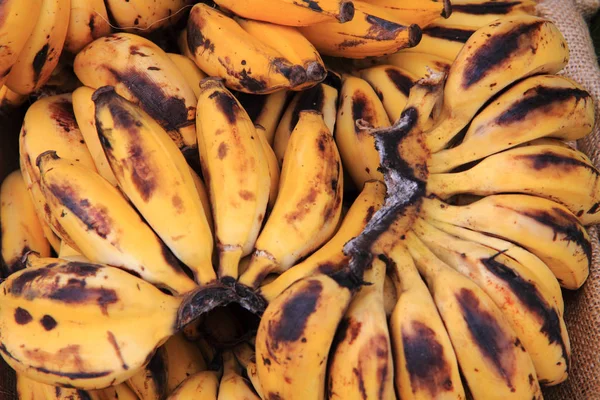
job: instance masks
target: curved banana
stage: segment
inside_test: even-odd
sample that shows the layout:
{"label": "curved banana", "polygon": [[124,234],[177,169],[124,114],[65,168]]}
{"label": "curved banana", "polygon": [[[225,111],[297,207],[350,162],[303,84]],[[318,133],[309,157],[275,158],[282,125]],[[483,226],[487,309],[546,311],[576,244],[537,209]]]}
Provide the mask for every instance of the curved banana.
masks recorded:
{"label": "curved banana", "polygon": [[384,307],[383,294],[386,271],[386,263],[376,258],[364,273],[363,280],[370,284],[361,287],[352,300],[339,326],[330,356],[328,368],[328,382],[327,387],[329,399],[363,399],[368,398],[395,399],[394,378],[394,368],[390,338]]}
{"label": "curved banana", "polygon": [[181,54],[186,57],[193,61],[194,60],[194,56],[192,53],[188,44],[188,38],[187,29],[185,26],[181,31],[177,38],[177,46]]}
{"label": "curved banana", "polygon": [[383,204],[386,191],[385,185],[379,181],[367,181],[363,189],[348,211],[335,235],[318,250],[304,260],[283,273],[272,282],[261,286],[257,291],[266,301],[271,302],[282,292],[293,283],[305,277],[318,273],[332,273],[348,264],[350,258],[344,254],[343,247],[351,239],[359,235],[374,214]]}
{"label": "curved banana", "polygon": [[160,347],[152,356],[147,365],[140,369],[131,377],[125,382],[136,394],[140,400],[148,400],[165,399],[167,392],[167,378],[166,357],[164,347]]}
{"label": "curved banana", "polygon": [[181,383],[177,388],[167,399],[170,400],[187,400],[191,399],[198,400],[218,400],[219,378],[217,371],[202,371],[191,376]]}
{"label": "curved banana", "polygon": [[350,58],[363,58],[371,56],[381,56],[394,53],[401,49],[416,46],[421,39],[421,30],[418,25],[398,19],[384,8],[354,0],[355,11],[353,19],[347,23],[327,22],[299,28],[300,31],[317,49],[322,55]]}
{"label": "curved banana", "polygon": [[546,20],[532,16],[509,17],[480,29],[470,37],[467,43],[454,62],[449,72],[444,91],[443,111],[438,123],[426,136],[428,149],[435,152],[445,147],[456,134],[466,126],[477,112],[490,98],[515,81],[534,74],[547,73],[552,74],[561,70],[568,63],[569,53],[565,39],[555,25]]}
{"label": "curved banana", "polygon": [[17,383],[16,387],[19,400],[88,400],[95,399],[93,393],[82,390],[67,388],[57,387],[38,382],[29,378],[22,374],[17,373],[16,376]]}
{"label": "curved banana", "polygon": [[446,73],[449,71],[452,61],[439,56],[428,53],[414,51],[414,49],[408,49],[388,56],[383,58],[383,63],[395,66],[414,75],[420,79],[429,75],[433,72],[441,72]]}
{"label": "curved banana", "polygon": [[415,24],[421,27],[425,27],[437,20],[448,18],[452,15],[453,9],[454,1],[446,0],[441,1],[435,0],[411,0],[399,2],[392,0],[362,0],[363,2],[378,6],[385,9],[389,14],[402,21]]}
{"label": "curved banana", "polygon": [[171,393],[185,380],[190,376],[207,369],[207,365],[200,350],[195,343],[188,341],[182,333],[178,333],[170,338],[163,346],[164,351],[163,358],[166,370],[166,393]]}
{"label": "curved banana", "polygon": [[298,26],[312,25],[323,22],[334,22],[343,23],[353,19],[354,13],[354,6],[351,0],[316,0],[309,2],[300,2],[292,0],[217,0],[216,2],[219,6],[245,18],[262,21],[272,22],[279,25]]}
{"label": "curved banana", "polygon": [[161,0],[149,2],[142,0],[129,0],[125,1],[117,0],[105,0],[106,4],[111,16],[116,22],[118,27],[126,31],[133,32],[141,31],[146,33],[175,24],[184,13],[181,12],[194,2],[190,0]]}
{"label": "curved banana", "polygon": [[[26,18],[33,18],[30,12],[36,17],[38,7],[37,3],[41,3],[39,10],[39,17],[25,44],[20,51],[16,60],[6,76],[6,70],[2,71],[6,77],[5,84],[16,93],[27,95],[39,89],[47,82],[58,62],[63,48],[69,23],[70,7],[71,0],[42,0],[34,3],[26,0],[22,5],[29,8],[20,10],[16,9],[15,19],[23,16],[20,12],[26,12]],[[20,35],[28,36],[21,31],[21,25],[13,25],[11,29],[16,29]],[[31,22],[20,21],[26,29]],[[16,40],[17,44],[21,40]]]}
{"label": "curved banana", "polygon": [[219,387],[218,400],[227,400],[231,399],[242,400],[260,400],[260,399],[253,390],[250,383],[241,374],[241,368],[236,359],[232,351],[226,351],[222,354],[223,362],[223,374],[221,378]]}
{"label": "curved banana", "polygon": [[[315,111],[302,111],[287,148],[281,175],[280,189],[277,201],[256,242],[252,258],[247,270],[240,277],[239,282],[255,289],[270,272],[282,272],[290,268],[297,260],[313,251],[329,240],[334,233],[340,218],[343,192],[343,175],[340,157],[332,135],[324,122],[321,114]],[[302,182],[297,181],[298,176],[303,176]]]}
{"label": "curved banana", "polygon": [[424,277],[446,328],[456,354],[461,371],[474,398],[497,399],[543,399],[532,360],[501,311],[484,291],[470,279],[456,271],[435,256],[413,232],[409,230],[405,237],[405,244],[414,260],[418,270]]}
{"label": "curved banana", "polygon": [[457,193],[469,193],[483,196],[499,193],[523,193],[550,199],[566,206],[585,225],[596,223],[600,220],[600,173],[583,153],[572,149],[550,145],[535,145],[514,148],[488,157],[473,167],[462,172],[451,173],[431,174],[427,182],[427,192],[445,199]]}
{"label": "curved banana", "polygon": [[415,46],[407,50],[423,53],[426,53],[437,57],[449,60],[453,62],[462,50],[469,38],[475,33],[476,29],[467,27],[454,27],[442,26],[436,23],[423,29],[421,41]]}
{"label": "curved banana", "polygon": [[555,202],[535,196],[513,194],[488,196],[471,204],[462,206],[453,206],[434,199],[424,199],[422,205],[422,215],[426,218],[445,222],[498,237],[515,243],[536,255],[547,265],[564,287],[575,290],[584,283],[588,275],[591,261],[591,246],[590,239],[585,229],[567,208]]}
{"label": "curved banana", "polygon": [[61,241],[60,247],[60,251],[58,253],[58,258],[65,260],[71,261],[86,262],[90,261],[78,251],[69,246],[65,241]]}
{"label": "curved banana", "polygon": [[374,137],[365,131],[358,128],[355,121],[362,120],[374,128],[389,127],[391,124],[384,107],[373,88],[364,80],[358,77],[346,76],[343,80],[335,128],[335,137],[340,153],[342,161],[357,188],[362,188],[366,181],[373,179],[383,181],[383,176],[379,170],[380,162],[379,154],[376,149]]}
{"label": "curved banana", "polygon": [[211,207],[209,195],[206,186],[198,174],[190,166],[190,172],[194,181],[197,192],[202,204],[205,216],[211,231],[214,235],[214,220],[213,222]]}
{"label": "curved banana", "polygon": [[38,165],[42,174],[41,181],[42,189],[52,213],[84,256],[93,262],[101,262],[122,268],[132,272],[151,282],[178,293],[188,292],[196,287],[195,283],[188,277],[180,267],[177,260],[156,235],[144,222],[118,190],[111,185],[99,175],[67,159],[60,159],[53,150],[38,156]]}
{"label": "curved banana", "polygon": [[184,76],[163,50],[151,41],[140,36],[124,33],[116,33],[94,41],[75,56],[74,70],[80,81],[86,86],[97,89],[103,86],[113,86],[118,94],[139,106],[161,125],[169,134],[181,150],[196,149],[196,137],[194,128],[196,101],[196,97]]}
{"label": "curved banana", "polygon": [[536,2],[533,0],[490,1],[491,0],[452,0],[452,15],[445,20],[441,19],[435,22],[439,24],[450,24],[457,26],[471,27],[477,29],[493,22],[499,19],[519,15],[535,15]]}
{"label": "curved banana", "polygon": [[191,269],[197,282],[204,285],[217,279],[212,264],[213,238],[194,180],[184,157],[162,127],[143,111],[117,94],[112,88],[103,88],[96,91],[93,96],[98,136],[111,167],[123,192],[175,256]]}
{"label": "curved banana", "polygon": [[459,166],[531,140],[543,137],[550,137],[568,140],[578,140],[591,132],[595,122],[594,105],[590,94],[575,82],[565,77],[554,75],[542,75],[528,78],[509,89],[477,115],[471,123],[463,140],[458,146],[435,153],[428,161],[428,169],[430,173],[447,172]]}
{"label": "curved banana", "polygon": [[44,257],[50,256],[51,249],[48,241],[45,237],[43,229],[21,173],[17,170],[9,174],[4,180],[0,188],[0,207],[1,245],[2,264],[3,268],[2,274],[5,277],[23,268],[23,258],[28,252],[33,251]]}
{"label": "curved banana", "polygon": [[259,380],[258,375],[255,352],[254,346],[249,343],[244,342],[237,346],[233,349],[235,357],[240,364],[244,370],[254,389],[257,393],[261,399],[265,399],[262,393],[262,388]]}
{"label": "curved banana", "polygon": [[167,53],[167,55],[174,64],[175,64],[186,80],[189,86],[194,92],[197,99],[200,95],[200,82],[208,76],[202,71],[198,67],[190,58],[183,55],[172,53]]}
{"label": "curved banana", "polygon": [[64,47],[65,51],[69,52],[75,55],[87,45],[98,38],[106,36],[110,34],[112,29],[109,22],[106,6],[103,0],[71,0],[71,8],[67,33]]}
{"label": "curved banana", "polygon": [[89,391],[88,393],[92,400],[139,400],[138,395],[124,383],[113,386],[111,386],[105,389],[94,391]]}
{"label": "curved banana", "polygon": [[273,149],[281,166],[284,161],[284,155],[286,151],[290,137],[298,122],[300,112],[306,110],[312,110],[320,112],[330,132],[334,131],[336,120],[338,97],[338,91],[333,87],[323,83],[314,87],[296,94],[287,107],[277,126],[273,141]]}
{"label": "curved banana", "polygon": [[268,208],[272,209],[276,201],[279,192],[280,168],[276,155],[269,143],[265,134],[265,129],[260,125],[255,125],[255,129],[261,143],[264,155],[268,165],[270,180],[270,191],[268,204]]}
{"label": "curved banana", "polygon": [[266,399],[278,398],[288,400],[305,399],[324,400],[325,396],[326,370],[329,351],[339,324],[351,300],[353,285],[347,281],[349,277],[343,274],[332,277],[321,274],[301,279],[283,292],[269,304],[262,317],[256,337],[256,353],[258,377],[261,384],[262,392]]}
{"label": "curved banana", "polygon": [[269,145],[273,145],[276,130],[284,112],[293,92],[282,90],[266,95],[254,95],[241,92],[236,93],[236,97],[245,109],[255,125],[261,125],[264,129],[264,133]]}
{"label": "curved banana", "polygon": [[23,104],[27,101],[28,97],[14,92],[4,85],[5,86],[0,86],[0,116],[5,115],[10,115],[11,112]]}
{"label": "curved banana", "polygon": [[223,85],[221,79],[207,78],[201,84],[201,95],[199,99],[197,111],[197,126],[200,157],[203,173],[210,195],[215,228],[215,237],[219,259],[218,276],[236,279],[238,275],[238,267],[240,259],[251,252],[263,222],[270,192],[270,177],[267,159],[263,151],[262,143],[249,117],[236,99]]}

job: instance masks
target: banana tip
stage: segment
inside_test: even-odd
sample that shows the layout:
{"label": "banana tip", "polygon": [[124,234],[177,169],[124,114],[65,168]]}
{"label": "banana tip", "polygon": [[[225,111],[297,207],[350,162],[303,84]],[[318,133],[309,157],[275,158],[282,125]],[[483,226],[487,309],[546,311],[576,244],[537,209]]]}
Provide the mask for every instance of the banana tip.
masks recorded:
{"label": "banana tip", "polygon": [[41,171],[41,165],[48,159],[56,160],[60,158],[54,150],[47,150],[37,156],[36,161],[36,165]]}
{"label": "banana tip", "polygon": [[447,19],[448,18],[451,16],[452,12],[452,8],[451,1],[449,0],[444,0],[443,9],[441,15],[442,17]]}
{"label": "banana tip", "polygon": [[108,86],[103,86],[94,91],[92,95],[92,101],[97,102],[100,97],[106,94],[115,94],[116,92],[114,87],[112,86],[106,85]]}
{"label": "banana tip", "polygon": [[354,4],[350,1],[343,1],[340,5],[340,11],[338,20],[341,23],[349,22],[350,21],[354,18],[355,10]]}
{"label": "banana tip", "polygon": [[409,32],[409,36],[408,47],[413,47],[417,46],[420,42],[422,38],[422,31],[418,24],[413,24],[409,26],[408,30]]}
{"label": "banana tip", "polygon": [[324,66],[320,63],[315,61],[310,63],[306,69],[307,77],[309,81],[319,82],[325,79],[327,75],[327,71]]}
{"label": "banana tip", "polygon": [[224,87],[224,79],[219,77],[210,76],[205,78],[200,81],[199,85],[201,89],[208,89],[214,87]]}

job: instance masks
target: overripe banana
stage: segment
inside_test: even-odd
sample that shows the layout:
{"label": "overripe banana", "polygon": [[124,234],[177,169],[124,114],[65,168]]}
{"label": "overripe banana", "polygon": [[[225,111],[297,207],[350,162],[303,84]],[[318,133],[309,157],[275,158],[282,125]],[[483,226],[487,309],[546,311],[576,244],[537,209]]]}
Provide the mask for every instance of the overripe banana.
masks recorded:
{"label": "overripe banana", "polygon": [[274,151],[270,145],[265,134],[265,129],[260,125],[255,125],[255,131],[261,143],[264,156],[268,165],[270,180],[270,191],[269,195],[268,208],[272,209],[276,201],[279,190],[279,184],[281,169]]}
{"label": "overripe banana", "polygon": [[197,173],[190,166],[190,172],[194,181],[195,186],[201,201],[206,219],[209,225],[211,231],[214,235],[214,224],[211,207],[209,195],[205,184]]}
{"label": "overripe banana", "polygon": [[241,92],[236,93],[236,96],[254,123],[263,127],[265,135],[269,145],[273,145],[275,134],[278,124],[281,119],[286,107],[288,100],[293,92],[282,90],[266,95],[253,95]]}
{"label": "overripe banana", "polygon": [[179,385],[175,391],[168,397],[168,400],[186,400],[190,399],[201,400],[218,400],[219,376],[216,371],[202,371],[191,376]]}
{"label": "overripe banana", "polygon": [[71,8],[64,49],[69,52],[75,55],[88,44],[101,37],[111,34],[111,28],[105,4],[103,0],[71,0]]}
{"label": "overripe banana", "polygon": [[378,6],[385,9],[389,14],[400,20],[419,25],[421,27],[425,27],[437,20],[447,18],[452,15],[454,1],[445,0],[441,1],[435,0],[411,0],[399,2],[394,0],[362,0],[363,2]]}
{"label": "overripe banana", "polygon": [[265,399],[262,393],[262,389],[258,375],[256,359],[254,345],[244,342],[234,348],[233,350],[236,358],[244,370],[254,389],[257,393],[261,399]]}
{"label": "overripe banana", "polygon": [[69,246],[65,241],[61,241],[60,247],[60,251],[58,253],[58,258],[65,260],[71,261],[86,262],[90,261],[77,250]]}
{"label": "overripe banana", "polygon": [[92,400],[139,400],[138,396],[133,391],[127,384],[123,383],[113,386],[111,386],[105,389],[100,390],[88,391],[88,393]]}
{"label": "overripe banana", "polygon": [[414,75],[419,78],[422,78],[431,74],[431,72],[441,72],[446,73],[449,71],[452,61],[436,55],[414,51],[410,48],[405,51],[401,51],[384,58],[383,63],[395,66]]}
{"label": "overripe banana", "polygon": [[161,0],[149,2],[142,0],[129,0],[125,1],[117,0],[105,0],[106,5],[112,17],[116,22],[119,28],[132,32],[149,32],[175,24],[183,14],[181,11],[194,2],[188,0]]}
{"label": "overripe banana", "polygon": [[253,390],[250,383],[241,374],[241,368],[231,350],[223,352],[222,356],[223,360],[223,374],[221,378],[219,387],[218,400],[227,400],[231,399],[242,400],[261,400]]}
{"label": "overripe banana", "polygon": [[5,85],[0,87],[0,115],[9,115],[16,108],[17,108],[26,102],[28,98],[28,96],[21,95],[11,90]]}
{"label": "overripe banana", "polygon": [[18,398],[20,400],[88,400],[92,399],[96,400],[92,393],[82,390],[57,387],[41,383],[31,379],[22,374],[16,374],[16,387]]}
{"label": "overripe banana", "polygon": [[172,53],[167,53],[167,54],[171,61],[175,64],[186,80],[189,86],[193,91],[197,99],[200,94],[200,83],[202,79],[206,78],[206,74],[198,68],[198,67],[190,58],[183,55]]}
{"label": "overripe banana", "polygon": [[140,369],[131,377],[127,380],[127,384],[136,394],[140,400],[160,400],[165,398],[167,394],[167,381],[166,354],[164,347],[160,347],[152,356],[147,365]]}
{"label": "overripe banana", "polygon": [[164,352],[163,358],[166,368],[166,374],[167,378],[166,387],[166,393],[171,393],[185,380],[190,376],[207,369],[207,365],[200,350],[195,343],[188,341],[182,333],[178,333],[170,338],[163,346]]}
{"label": "overripe banana", "polygon": [[475,33],[476,29],[467,27],[449,27],[433,24],[423,29],[421,41],[415,46],[407,50],[429,54],[452,61],[455,61],[458,55],[462,50],[469,38]]}
{"label": "overripe banana", "polygon": [[489,0],[452,0],[452,14],[447,20],[439,19],[435,22],[442,24],[447,23],[456,26],[472,27],[478,29],[499,19],[517,15],[535,15],[536,2],[532,0],[491,1]]}

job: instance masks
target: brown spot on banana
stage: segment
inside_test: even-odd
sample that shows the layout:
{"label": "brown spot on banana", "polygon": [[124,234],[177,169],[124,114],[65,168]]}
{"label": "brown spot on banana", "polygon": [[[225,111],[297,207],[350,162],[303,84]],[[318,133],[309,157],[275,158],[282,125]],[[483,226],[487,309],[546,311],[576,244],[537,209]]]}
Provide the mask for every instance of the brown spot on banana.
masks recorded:
{"label": "brown spot on banana", "polygon": [[217,153],[219,159],[221,160],[225,158],[227,154],[228,150],[228,147],[226,143],[222,142],[219,146],[217,150],[218,155]]}
{"label": "brown spot on banana", "polygon": [[389,78],[400,92],[401,92],[407,97],[409,96],[410,90],[414,84],[412,80],[409,76],[402,74],[398,69],[394,68],[388,68],[385,72]]}
{"label": "brown spot on banana", "polygon": [[243,68],[241,71],[237,71],[234,66],[230,65],[229,59],[218,58],[219,63],[225,68],[228,75],[236,79],[240,83],[236,85],[231,85],[233,89],[241,90],[245,90],[251,93],[260,94],[264,92],[268,89],[267,81],[261,76],[251,76],[252,73],[250,69]]}
{"label": "brown spot on banana", "polygon": [[146,156],[141,146],[137,145],[132,145],[128,150],[128,163],[131,169],[131,179],[141,197],[144,201],[148,202],[158,185],[154,170],[149,163],[150,161]]}
{"label": "brown spot on banana", "polygon": [[68,133],[79,128],[78,127],[75,117],[72,104],[71,102],[65,99],[60,99],[60,100],[53,102],[49,105],[50,116],[55,122],[64,132]]}
{"label": "brown spot on banana", "polygon": [[559,168],[563,171],[574,170],[572,169],[583,168],[591,170],[596,177],[599,175],[598,171],[592,166],[581,160],[575,158],[569,157],[555,153],[550,150],[535,154],[523,155],[519,155],[514,158],[530,164],[531,168],[539,171],[546,169]]}
{"label": "brown spot on banana", "polygon": [[466,13],[464,14],[480,15],[491,14],[504,15],[509,13],[515,8],[523,3],[523,1],[489,1],[484,3],[474,4],[453,4],[451,9],[455,12]]}
{"label": "brown spot on banana", "polygon": [[120,348],[113,333],[111,331],[107,331],[107,337],[109,342],[113,348],[114,348],[117,355],[122,364],[122,368],[125,370],[129,370],[129,367],[125,362]]}
{"label": "brown spot on banana", "polygon": [[111,289],[95,288],[85,288],[85,280],[69,279],[66,285],[55,290],[48,297],[49,299],[63,302],[68,304],[97,303],[104,315],[108,315],[108,306],[118,302],[118,297],[115,291]]}
{"label": "brown spot on banana", "polygon": [[318,191],[312,186],[309,191],[298,203],[295,211],[286,214],[285,218],[288,223],[291,224],[295,223],[297,221],[302,220],[304,216],[308,214],[310,210],[310,206],[315,202],[318,195]]}
{"label": "brown spot on banana", "polygon": [[255,196],[254,193],[251,192],[246,190],[242,190],[239,192],[239,196],[243,199],[247,201],[251,201],[255,200]]}
{"label": "brown spot on banana", "polygon": [[325,100],[323,86],[320,84],[301,92],[293,110],[291,119],[290,120],[289,131],[292,132],[299,121],[299,115],[301,111],[312,110],[322,112]]}
{"label": "brown spot on banana", "polygon": [[57,322],[52,316],[48,315],[44,315],[40,321],[40,323],[44,328],[47,332],[48,331],[52,330],[58,325]]}
{"label": "brown spot on banana", "polygon": [[455,42],[466,43],[475,31],[471,29],[466,29],[452,28],[437,26],[431,26],[424,29],[423,33],[429,36]]}
{"label": "brown spot on banana", "polygon": [[172,198],[172,205],[179,215],[180,214],[184,213],[185,209],[182,199],[177,195],[174,195]]}
{"label": "brown spot on banana", "polygon": [[24,325],[30,323],[33,319],[30,313],[26,310],[20,307],[15,308],[14,318],[16,323],[20,325]]}
{"label": "brown spot on banana", "polygon": [[212,43],[210,39],[206,39],[202,33],[201,29],[203,28],[204,24],[204,20],[202,17],[200,12],[194,8],[191,12],[187,27],[187,41],[189,50],[193,54],[197,53],[198,48],[203,48],[202,52],[207,51],[214,53],[215,48],[214,43]]}
{"label": "brown spot on banana", "polygon": [[214,100],[217,106],[221,112],[225,115],[227,119],[230,124],[234,124],[237,120],[237,115],[240,111],[239,106],[237,101],[233,95],[222,90],[218,90],[209,95],[209,98]]}
{"label": "brown spot on banana", "polygon": [[37,84],[44,66],[47,62],[49,51],[49,45],[47,42],[35,55],[32,63],[32,67],[34,75],[34,82]]}

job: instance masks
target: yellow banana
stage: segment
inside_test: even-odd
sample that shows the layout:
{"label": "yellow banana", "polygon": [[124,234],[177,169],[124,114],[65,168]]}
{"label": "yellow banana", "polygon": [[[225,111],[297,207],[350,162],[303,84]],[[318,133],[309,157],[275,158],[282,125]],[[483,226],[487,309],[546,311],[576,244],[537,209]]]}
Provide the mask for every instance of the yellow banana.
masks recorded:
{"label": "yellow banana", "polygon": [[126,33],[117,33],[98,39],[87,46],[75,57],[74,70],[78,78],[84,85],[96,89],[108,85],[113,86],[118,94],[139,106],[161,125],[182,150],[196,149],[196,137],[194,127],[196,96],[177,66],[162,49],[149,40],[139,36]]}
{"label": "yellow banana", "polygon": [[191,60],[194,60],[194,56],[191,51],[187,40],[188,36],[187,32],[187,28],[184,28],[180,33],[177,38],[177,46],[180,52],[183,56],[185,56]]}
{"label": "yellow banana", "polygon": [[446,73],[449,71],[452,61],[436,55],[414,51],[411,49],[398,52],[384,58],[383,63],[395,66],[419,78],[425,77],[431,74],[431,72],[441,72]]}
{"label": "yellow banana", "polygon": [[515,81],[531,75],[545,73],[553,74],[561,70],[568,63],[569,53],[565,39],[555,25],[546,20],[531,16],[522,16],[503,19],[480,29],[469,38],[466,45],[454,62],[449,72],[444,91],[443,109],[438,124],[426,134],[427,146],[431,151],[436,152],[445,147],[471,120],[476,113],[490,98]]}
{"label": "yellow banana", "polygon": [[218,373],[214,371],[202,371],[191,376],[183,382],[177,388],[168,398],[168,400],[187,400],[191,399],[198,400],[217,400],[218,398],[219,380]]}
{"label": "yellow banana", "polygon": [[309,2],[300,2],[292,0],[217,0],[216,3],[223,8],[243,17],[255,20],[271,22],[279,25],[298,26],[302,26],[315,24],[323,22],[334,21],[343,23],[353,19],[354,13],[354,6],[352,1],[342,0],[317,0]]}
{"label": "yellow banana", "polygon": [[0,86],[0,115],[8,115],[16,108],[17,108],[26,102],[28,98],[28,96],[21,95],[12,91],[6,86]]}
{"label": "yellow banana", "polygon": [[31,379],[21,373],[16,373],[16,393],[19,400],[46,400],[46,394],[45,385]]}
{"label": "yellow banana", "polygon": [[330,132],[334,131],[336,119],[336,110],[338,99],[338,92],[335,88],[323,83],[314,87],[296,94],[287,107],[277,127],[273,142],[273,149],[281,166],[284,161],[284,155],[286,151],[290,137],[298,122],[300,112],[306,110],[312,110],[320,112]]}
{"label": "yellow banana", "polygon": [[[70,7],[71,0],[41,0],[41,6],[36,24],[8,74],[5,83],[12,91],[23,95],[27,95],[39,89],[47,82],[58,62],[63,48],[69,23]],[[26,18],[34,18],[28,13],[32,12],[33,16],[37,16],[37,2],[26,1],[22,4],[28,9],[15,10],[18,14],[15,18],[22,17],[22,11],[27,13]],[[21,35],[28,35],[20,31],[20,25],[13,25],[11,29],[17,29]],[[22,21],[26,29],[31,22]]]}
{"label": "yellow banana", "polygon": [[188,292],[197,286],[184,272],[173,255],[130,205],[120,192],[99,175],[66,159],[59,158],[55,152],[49,151],[38,157],[38,163],[42,176],[41,181],[42,189],[52,213],[84,256],[93,262],[99,262],[117,266],[137,274],[149,281],[178,293]]}
{"label": "yellow banana", "polygon": [[331,273],[343,268],[349,261],[349,257],[343,253],[343,248],[346,242],[359,234],[371,219],[373,215],[383,204],[386,191],[385,185],[378,181],[368,181],[348,211],[335,235],[322,247],[303,261],[282,274],[272,282],[261,286],[257,292],[267,301],[271,302],[282,292],[293,283],[302,278],[318,273]]}
{"label": "yellow banana", "polygon": [[591,95],[580,86],[568,78],[554,75],[544,75],[527,78],[504,93],[477,115],[471,123],[463,140],[458,146],[433,154],[428,162],[429,173],[447,172],[459,166],[534,139],[548,136],[568,140],[578,140],[591,132],[595,122],[594,107]]}
{"label": "yellow banana", "polygon": [[286,107],[293,92],[282,90],[266,95],[253,95],[241,92],[237,92],[236,96],[254,123],[263,127],[265,135],[269,145],[273,145],[275,134],[278,124],[281,119]]}
{"label": "yellow banana", "polygon": [[357,188],[362,188],[366,181],[373,179],[383,181],[383,176],[378,169],[380,165],[379,154],[375,147],[374,137],[363,130],[360,130],[356,124],[356,120],[363,120],[374,128],[387,127],[391,125],[384,106],[371,86],[363,79],[356,77],[346,76],[343,81],[335,129],[335,137],[343,163]]}
{"label": "yellow banana", "polygon": [[423,29],[421,41],[417,45],[407,50],[411,51],[425,53],[441,58],[454,61],[463,48],[468,39],[475,33],[476,29],[467,27],[453,27],[441,26],[437,24],[433,24]]}
{"label": "yellow banana", "polygon": [[17,170],[9,174],[2,183],[0,190],[0,222],[2,234],[1,252],[3,263],[3,276],[5,277],[23,268],[23,258],[29,251],[33,251],[44,257],[50,256],[51,247],[48,241],[45,237],[43,229],[35,210],[35,207],[29,194],[21,173]]}
{"label": "yellow banana", "polygon": [[354,1],[355,11],[354,18],[349,22],[342,24],[335,22],[327,22],[299,28],[300,32],[315,46],[322,55],[352,58],[363,58],[371,56],[381,56],[394,53],[404,48],[416,46],[421,39],[421,30],[418,25],[397,18],[384,8],[359,1]]}
{"label": "yellow banana", "polygon": [[389,275],[386,275],[384,283],[384,310],[388,321],[391,316],[394,308],[397,302],[398,296],[396,289],[392,280]]}
{"label": "yellow banana", "polygon": [[454,270],[434,255],[413,232],[409,230],[406,234],[405,244],[414,260],[420,274],[424,276],[446,328],[456,354],[461,371],[474,398],[497,399],[543,399],[532,360],[500,310],[483,290],[470,279]]}
{"label": "yellow banana", "polygon": [[389,14],[400,20],[410,23],[414,23],[421,27],[425,27],[429,25],[434,21],[449,17],[453,12],[454,1],[446,0],[441,1],[433,0],[412,0],[399,2],[394,0],[362,0],[363,2],[378,6],[385,9]]}
{"label": "yellow banana", "polygon": [[163,346],[164,352],[164,359],[167,377],[166,388],[166,393],[172,393],[184,380],[198,372],[206,370],[207,366],[200,350],[195,344],[187,340],[182,333],[178,333],[170,338]]}
{"label": "yellow banana", "polygon": [[363,399],[368,398],[395,399],[394,378],[394,369],[390,339],[384,307],[383,296],[385,278],[386,264],[378,259],[374,259],[369,268],[364,273],[363,280],[370,284],[361,287],[353,299],[341,322],[332,349],[328,369],[328,382],[327,387],[329,399]]}
{"label": "yellow banana", "polygon": [[167,374],[165,349],[161,346],[153,355],[147,365],[140,369],[131,377],[127,380],[127,384],[136,394],[140,400],[156,400],[165,399],[167,392]]}
{"label": "yellow banana", "polygon": [[58,258],[70,261],[89,262],[89,260],[78,251],[69,246],[65,241],[61,241],[60,247],[60,251],[58,253]]}
{"label": "yellow banana", "polygon": [[199,69],[193,61],[189,58],[183,55],[172,53],[167,53],[167,54],[171,61],[175,64],[186,80],[189,86],[194,92],[197,99],[200,94],[200,83],[202,79],[206,78],[207,75]]}
{"label": "yellow banana", "polygon": [[260,400],[260,399],[253,390],[250,383],[245,378],[241,376],[241,369],[232,351],[225,351],[222,356],[223,358],[224,370],[219,387],[218,400],[227,400],[231,399],[242,400]]}
{"label": "yellow banana", "polygon": [[111,88],[103,88],[96,91],[92,98],[95,104],[97,127],[97,133],[109,163],[117,179],[120,188],[156,233],[178,258],[191,269],[197,282],[201,284],[207,284],[217,279],[212,263],[213,238],[192,175],[184,157],[175,144],[169,138],[164,129],[142,110],[120,96]]}
{"label": "yellow banana", "polygon": [[194,183],[202,204],[205,216],[211,231],[214,235],[214,223],[211,210],[210,199],[206,187],[204,183],[198,174],[190,167],[190,172],[194,181]]}
{"label": "yellow banana", "polygon": [[111,29],[105,4],[103,0],[71,0],[71,8],[67,33],[64,48],[67,51],[75,55],[88,44],[101,37],[111,34]]}
{"label": "yellow banana", "polygon": [[259,381],[254,346],[249,343],[244,342],[235,347],[233,350],[236,358],[244,370],[254,389],[257,393],[260,398],[264,399],[262,392],[262,388]]}
{"label": "yellow banana", "polygon": [[499,19],[517,15],[535,15],[536,2],[533,0],[490,1],[491,0],[452,0],[452,15],[445,20],[439,19],[436,22],[440,24],[450,24],[457,26],[471,27],[477,29],[493,22]]}
{"label": "yellow banana", "polygon": [[268,165],[270,180],[270,191],[268,204],[268,208],[272,209],[276,201],[279,191],[280,167],[276,156],[272,148],[268,142],[265,133],[265,129],[260,125],[255,125],[255,129],[261,143],[264,155]]}
{"label": "yellow banana", "polygon": [[[321,114],[315,111],[302,111],[299,116],[299,120],[290,138],[283,164],[279,194],[275,205],[257,241],[248,269],[240,277],[239,282],[255,289],[270,272],[282,272],[290,268],[297,260],[315,250],[331,238],[340,219],[343,190],[343,176],[340,157],[332,135],[324,122]],[[300,176],[304,177],[301,182],[296,179]]]}
{"label": "yellow banana", "polygon": [[270,179],[267,159],[263,151],[262,143],[249,117],[240,104],[219,79],[209,78],[202,82],[197,111],[197,120],[198,142],[203,173],[210,195],[215,228],[215,235],[219,259],[218,276],[236,279],[238,275],[238,267],[240,259],[251,252],[257,237],[264,218],[270,191]]}
{"label": "yellow banana", "polygon": [[88,392],[92,400],[139,400],[138,396],[124,382],[122,384],[111,386],[105,389],[94,391],[90,391]]}
{"label": "yellow banana", "polygon": [[112,17],[116,22],[119,28],[132,32],[142,31],[146,33],[175,24],[184,13],[181,12],[189,6],[193,2],[189,0],[161,0],[149,2],[142,0],[129,0],[125,1],[115,0],[106,0],[106,5]]}

